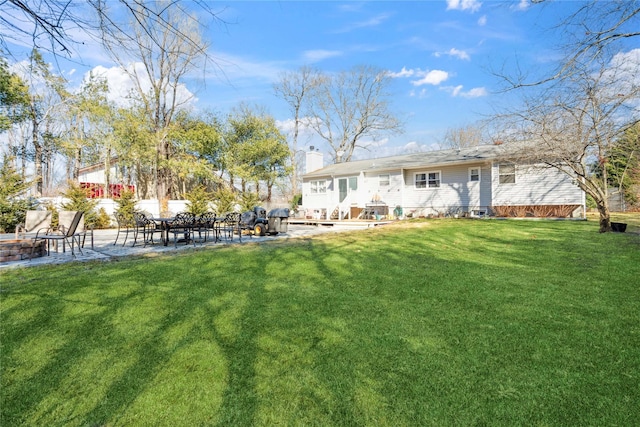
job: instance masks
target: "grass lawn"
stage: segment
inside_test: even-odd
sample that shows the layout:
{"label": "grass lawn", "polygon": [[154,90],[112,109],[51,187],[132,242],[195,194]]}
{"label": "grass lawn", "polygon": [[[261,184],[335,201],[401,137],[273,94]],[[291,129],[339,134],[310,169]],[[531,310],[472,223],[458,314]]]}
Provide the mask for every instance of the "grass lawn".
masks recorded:
{"label": "grass lawn", "polygon": [[411,221],[378,229],[288,241],[280,240],[108,263],[88,263],[2,271],[0,278],[0,426],[245,426],[249,425],[326,426],[497,426],[638,425],[640,410],[640,234],[598,234],[598,222],[455,220]]}

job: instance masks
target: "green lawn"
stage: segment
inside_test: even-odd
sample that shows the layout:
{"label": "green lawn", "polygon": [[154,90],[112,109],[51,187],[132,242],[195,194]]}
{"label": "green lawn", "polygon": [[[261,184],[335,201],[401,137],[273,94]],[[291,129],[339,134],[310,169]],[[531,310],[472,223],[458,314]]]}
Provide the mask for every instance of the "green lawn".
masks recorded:
{"label": "green lawn", "polygon": [[1,271],[0,281],[1,426],[244,426],[248,425],[327,426],[496,426],[638,425],[640,409],[640,236],[633,233],[599,234],[597,221],[579,222],[541,221],[434,220],[286,242],[281,240],[116,262],[66,265]]}

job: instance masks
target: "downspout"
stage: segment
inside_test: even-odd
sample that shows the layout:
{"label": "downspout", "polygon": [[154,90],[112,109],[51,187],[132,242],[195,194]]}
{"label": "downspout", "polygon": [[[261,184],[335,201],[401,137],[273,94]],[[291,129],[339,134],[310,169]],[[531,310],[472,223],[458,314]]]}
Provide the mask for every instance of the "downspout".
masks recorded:
{"label": "downspout", "polygon": [[[586,212],[587,207],[586,204],[586,191],[582,190],[582,208],[583,206],[582,215],[582,219],[586,220],[587,219]],[[585,179],[584,177],[580,177],[583,183],[583,187],[584,185]]]}
{"label": "downspout", "polygon": [[331,186],[332,190],[331,192],[327,191],[326,196],[325,208],[326,212],[325,216],[327,221],[330,220],[330,216],[332,212],[332,207],[331,207],[333,203],[331,199],[336,200],[335,194],[336,190],[336,184],[335,177],[333,174],[330,176],[331,180]]}
{"label": "downspout", "polygon": [[404,168],[401,168],[401,196],[400,198],[401,202],[401,206],[403,209],[403,214],[402,216],[406,218],[406,215],[407,207],[405,204],[405,191],[406,185],[405,176],[405,172]]}

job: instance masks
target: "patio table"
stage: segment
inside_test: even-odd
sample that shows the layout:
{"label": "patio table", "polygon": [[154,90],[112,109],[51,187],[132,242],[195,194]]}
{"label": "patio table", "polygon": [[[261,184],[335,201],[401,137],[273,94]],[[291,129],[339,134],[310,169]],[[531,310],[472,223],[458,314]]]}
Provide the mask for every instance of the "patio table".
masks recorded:
{"label": "patio table", "polygon": [[162,242],[164,246],[168,246],[168,224],[176,218],[174,217],[152,217],[148,219],[160,224],[161,230],[162,230],[161,235]]}
{"label": "patio table", "polygon": [[223,227],[226,221],[227,216],[219,216],[221,217],[216,217],[215,222],[215,232],[216,238],[215,242],[222,241]]}

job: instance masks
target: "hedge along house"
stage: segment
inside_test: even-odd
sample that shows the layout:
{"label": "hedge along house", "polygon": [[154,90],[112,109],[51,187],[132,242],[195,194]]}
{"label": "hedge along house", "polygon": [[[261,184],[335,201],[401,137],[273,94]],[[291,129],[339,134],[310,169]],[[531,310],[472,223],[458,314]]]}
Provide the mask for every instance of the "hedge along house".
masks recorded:
{"label": "hedge along house", "polygon": [[303,176],[303,205],[306,216],[318,219],[346,219],[391,216],[411,217],[451,215],[469,216],[560,217],[585,217],[585,195],[572,178],[559,170],[544,165],[516,164],[504,161],[507,145],[485,145],[470,148],[423,152],[406,155],[333,164],[323,167],[322,154],[316,151],[307,152],[306,172]]}

